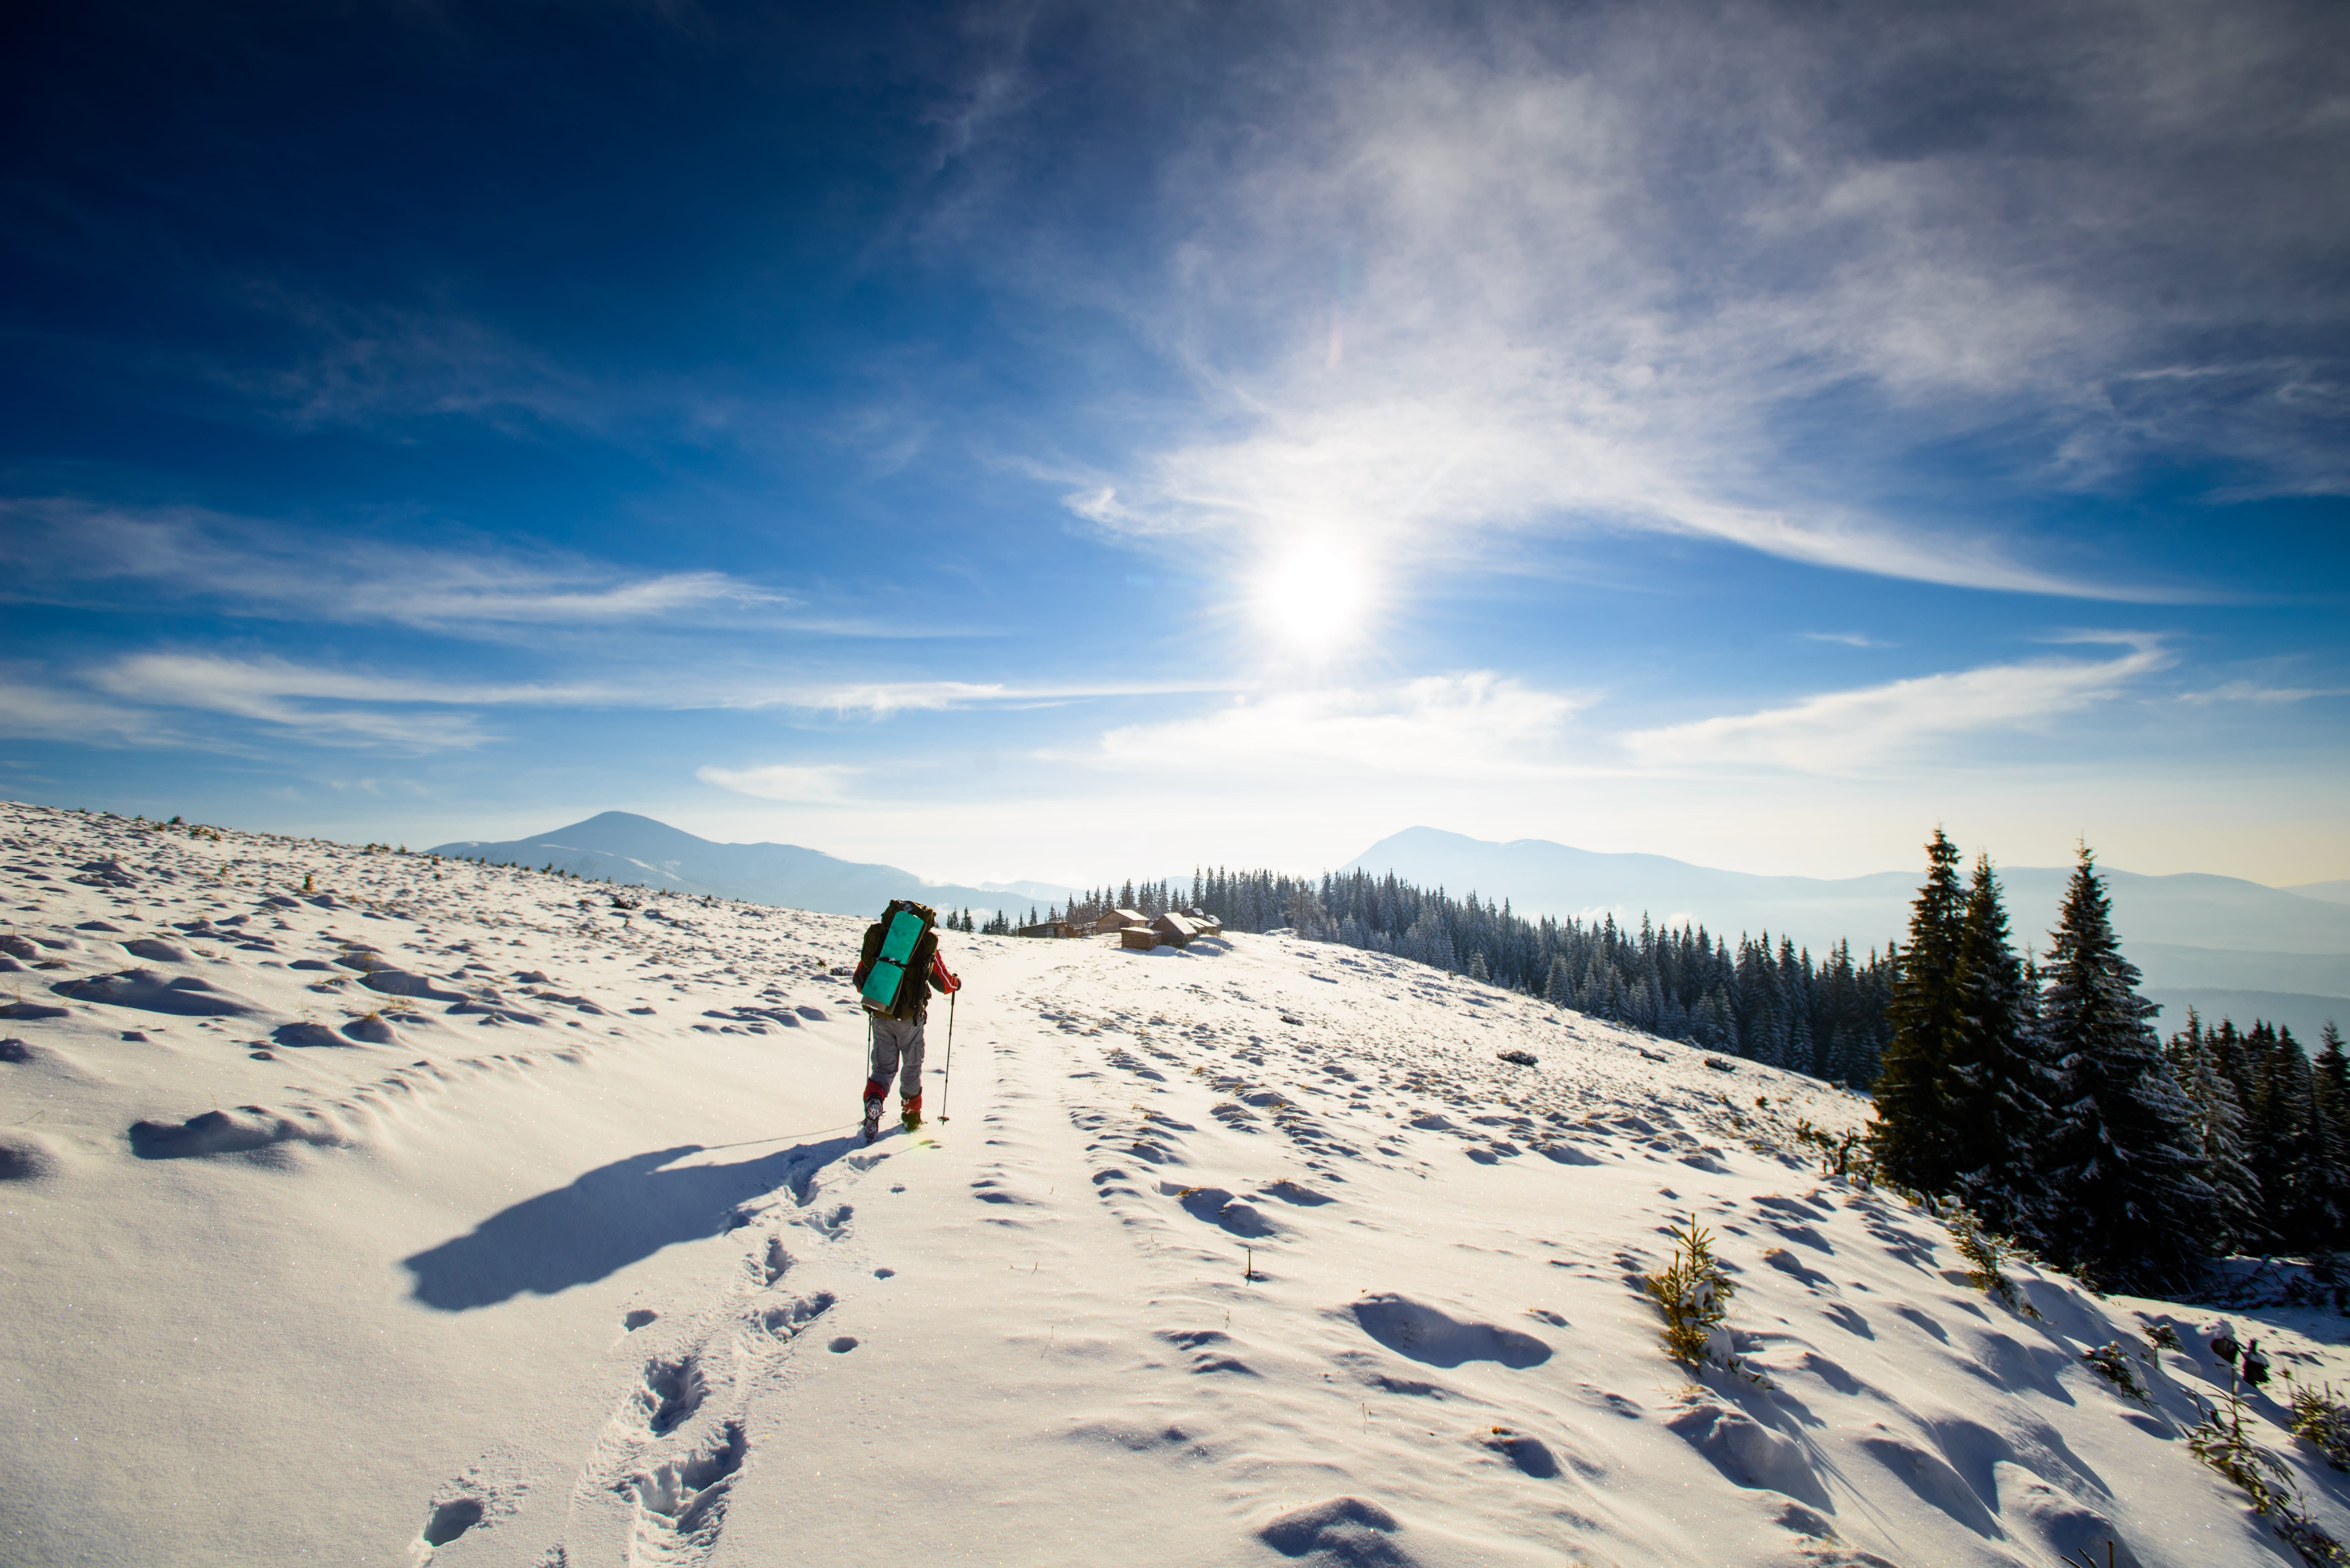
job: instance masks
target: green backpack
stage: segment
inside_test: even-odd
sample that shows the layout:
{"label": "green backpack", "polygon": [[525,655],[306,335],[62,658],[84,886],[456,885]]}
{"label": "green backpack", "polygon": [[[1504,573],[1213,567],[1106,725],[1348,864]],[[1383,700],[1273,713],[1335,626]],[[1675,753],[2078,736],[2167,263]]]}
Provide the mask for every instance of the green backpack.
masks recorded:
{"label": "green backpack", "polygon": [[933,929],[938,916],[931,907],[910,900],[892,899],[880,916],[884,932],[879,950],[859,992],[867,1007],[887,1014],[896,1009],[905,984],[927,984],[924,975],[910,974],[908,968],[923,936]]}

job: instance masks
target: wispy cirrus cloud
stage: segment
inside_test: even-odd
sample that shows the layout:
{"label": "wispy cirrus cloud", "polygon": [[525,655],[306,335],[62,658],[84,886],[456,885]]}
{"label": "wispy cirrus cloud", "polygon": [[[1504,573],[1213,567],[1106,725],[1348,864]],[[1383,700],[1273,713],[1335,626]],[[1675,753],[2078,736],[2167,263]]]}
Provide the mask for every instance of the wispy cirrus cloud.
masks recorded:
{"label": "wispy cirrus cloud", "polygon": [[1544,690],[1486,670],[1366,687],[1325,687],[1235,698],[1233,703],[1182,718],[1111,728],[1091,753],[1056,753],[1054,759],[1111,770],[1204,774],[1258,787],[1270,781],[1362,780],[1370,775],[1523,785],[1607,778],[1622,781],[1714,773],[1855,774],[1887,765],[1946,765],[1986,735],[2045,735],[2055,720],[2085,714],[2141,691],[2143,680],[2178,662],[2160,638],[2132,632],[2072,632],[2050,639],[2056,643],[2116,646],[2126,650],[2110,659],[2048,658],[1919,676],[1865,688],[1818,693],[1776,708],[1648,729],[1619,730],[1592,721],[1602,694]]}
{"label": "wispy cirrus cloud", "polygon": [[1232,690],[1235,682],[1092,680],[1024,682],[978,682],[947,680],[829,683],[816,682],[777,689],[754,683],[739,686],[712,699],[712,705],[736,707],[785,707],[884,719],[907,711],[941,711],[984,707],[1009,709],[1048,707],[1099,699],[1191,694]]}
{"label": "wispy cirrus cloud", "polygon": [[460,547],[348,536],[189,507],[136,508],[111,506],[68,497],[0,499],[0,564],[12,569],[0,587],[0,600],[121,608],[126,594],[161,601],[197,601],[232,614],[299,621],[388,624],[456,635],[502,635],[516,628],[644,625],[671,619],[792,610],[797,599],[715,570],[642,573],[567,552],[484,542]]}
{"label": "wispy cirrus cloud", "polygon": [[1365,771],[1413,776],[1502,781],[1538,778],[1556,771],[1567,724],[1592,699],[1579,694],[1544,691],[1486,671],[1421,678],[1387,686],[1327,688],[1239,696],[1229,705],[1187,718],[1113,728],[1101,736],[1097,749],[1064,759],[1122,772],[1173,771],[1249,779],[1342,776]]}
{"label": "wispy cirrus cloud", "polygon": [[[2217,341],[2340,341],[2350,302],[2334,284],[2350,214],[2266,196],[2293,177],[2324,179],[2349,141],[2322,70],[2299,68],[2314,40],[2282,7],[2093,5],[2058,18],[1991,5],[1907,16],[1897,48],[1872,22],[1788,8],[1666,5],[1608,9],[1491,5],[1462,13],[1357,6],[1326,33],[1305,26],[1187,116],[1195,140],[1161,183],[1162,266],[1110,303],[1156,337],[1198,394],[1139,410],[1125,456],[1062,465],[1073,513],[1134,542],[1326,535],[1414,564],[1473,561],[1527,535],[1635,531],[1711,538],[1817,566],[1986,589],[2140,602],[2189,601],[2202,589],[2136,573],[2127,560],[2063,555],[1990,511],[1927,520],[1883,484],[1906,452],[1977,436],[2003,448],[2015,483],[2100,484],[2150,453],[2213,452],[2251,466],[2272,492],[2339,488],[2339,356],[2232,356],[2227,372],[2189,376]],[[1076,263],[1044,275],[1101,296]],[[1819,437],[1843,438],[1850,457],[1818,461]]]}
{"label": "wispy cirrus cloud", "polygon": [[248,721],[286,736],[328,746],[385,746],[417,751],[474,747],[497,738],[470,709],[484,707],[554,707],[614,701],[618,693],[596,687],[448,682],[300,664],[275,658],[240,659],[204,653],[150,653],[127,656],[87,673],[88,686],[151,710],[193,711]]}
{"label": "wispy cirrus cloud", "polygon": [[2107,659],[2052,659],[1996,665],[1911,678],[1866,688],[1818,694],[1783,707],[1634,732],[1621,737],[1625,751],[1638,764],[1661,771],[1753,767],[1825,774],[1846,774],[1897,762],[1931,761],[1935,749],[1960,737],[2041,730],[2054,719],[2081,712],[2126,692],[2135,681],[2176,663],[2159,639],[2130,633],[2074,634],[2068,641],[2113,643],[2129,651]]}
{"label": "wispy cirrus cloud", "polygon": [[0,665],[0,735],[16,739],[58,741],[109,747],[185,744],[189,739],[151,711],[95,699],[89,691],[60,682],[47,666],[19,660]]}
{"label": "wispy cirrus cloud", "polygon": [[[941,680],[810,685],[785,689],[734,670],[665,670],[626,673],[619,679],[543,681],[466,680],[254,655],[172,649],[122,655],[64,677],[46,670],[0,677],[0,733],[125,744],[199,744],[173,714],[241,721],[263,740],[339,747],[373,746],[416,752],[474,748],[504,738],[484,714],[586,708],[671,711],[789,709],[883,721],[903,713],[1057,706],[1084,701],[1225,690],[1196,683],[1081,682],[1033,685]],[[734,769],[704,769],[705,782],[770,798],[831,800],[854,769],[763,767]]]}
{"label": "wispy cirrus cloud", "polygon": [[2321,699],[2350,695],[2350,686],[2315,687],[2273,685],[2249,680],[2235,680],[2199,691],[2179,692],[2178,701],[2199,706],[2231,703],[2247,703],[2268,706],[2285,705]]}
{"label": "wispy cirrus cloud", "polygon": [[849,785],[865,771],[852,766],[827,764],[809,765],[771,764],[737,768],[707,765],[697,769],[696,778],[735,793],[764,799],[794,804],[837,805],[847,801]]}

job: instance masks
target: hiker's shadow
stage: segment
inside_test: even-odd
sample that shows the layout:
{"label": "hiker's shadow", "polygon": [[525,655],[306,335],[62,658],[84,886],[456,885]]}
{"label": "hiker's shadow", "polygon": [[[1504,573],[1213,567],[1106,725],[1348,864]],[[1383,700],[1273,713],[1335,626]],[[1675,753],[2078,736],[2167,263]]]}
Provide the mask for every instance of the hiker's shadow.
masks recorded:
{"label": "hiker's shadow", "polygon": [[640,1154],[585,1172],[567,1186],[539,1194],[494,1214],[470,1231],[401,1261],[413,1276],[412,1299],[439,1310],[455,1312],[495,1304],[525,1292],[545,1295],[601,1279],[675,1242],[720,1235],[737,1225],[737,1210],[746,1199],[788,1186],[798,1195],[816,1170],[855,1147],[855,1139],[845,1136],[731,1163],[667,1166],[702,1151],[702,1146],[686,1146]]}

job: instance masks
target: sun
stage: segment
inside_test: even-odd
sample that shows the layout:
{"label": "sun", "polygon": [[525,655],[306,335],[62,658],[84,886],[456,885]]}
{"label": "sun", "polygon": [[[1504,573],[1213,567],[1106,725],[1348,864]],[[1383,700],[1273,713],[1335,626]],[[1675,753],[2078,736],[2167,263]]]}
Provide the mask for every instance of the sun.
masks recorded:
{"label": "sun", "polygon": [[1251,596],[1256,615],[1275,636],[1306,651],[1327,651],[1353,639],[1364,630],[1372,601],[1372,575],[1360,554],[1330,541],[1309,541],[1294,545],[1264,562],[1253,576]]}

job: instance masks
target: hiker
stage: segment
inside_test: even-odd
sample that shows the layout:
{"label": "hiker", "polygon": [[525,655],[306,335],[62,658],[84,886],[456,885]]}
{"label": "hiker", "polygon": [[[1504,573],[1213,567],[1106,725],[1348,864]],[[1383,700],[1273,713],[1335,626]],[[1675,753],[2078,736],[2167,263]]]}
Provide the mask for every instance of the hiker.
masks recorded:
{"label": "hiker", "polygon": [[[864,1130],[868,1143],[876,1137],[891,1075],[899,1075],[902,1125],[910,1133],[921,1123],[921,1074],[928,996],[933,989],[945,995],[960,991],[961,980],[946,969],[939,956],[935,929],[925,929],[903,965],[903,979],[894,1002],[885,1008],[869,999],[865,1001],[869,1033],[868,1077],[864,1088]],[[861,992],[881,954],[889,920],[903,906],[894,900],[890,909],[867,929],[852,983]]]}

